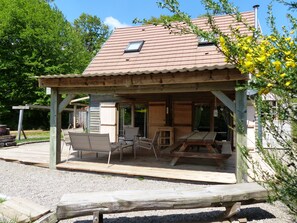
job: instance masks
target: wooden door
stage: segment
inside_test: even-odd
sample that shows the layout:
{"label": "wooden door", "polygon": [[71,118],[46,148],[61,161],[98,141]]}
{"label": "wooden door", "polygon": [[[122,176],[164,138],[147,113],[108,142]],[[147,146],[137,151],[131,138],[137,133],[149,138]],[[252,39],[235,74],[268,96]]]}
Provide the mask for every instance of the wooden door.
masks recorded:
{"label": "wooden door", "polygon": [[175,132],[175,140],[176,140],[180,137],[191,132],[192,130],[192,102],[174,102],[173,105],[173,125]]}
{"label": "wooden door", "polygon": [[151,102],[150,104],[149,102],[148,121],[148,131],[149,135],[148,136],[149,138],[153,138],[154,135],[156,130],[160,127],[161,127],[165,126],[166,120],[166,106],[165,102]]}

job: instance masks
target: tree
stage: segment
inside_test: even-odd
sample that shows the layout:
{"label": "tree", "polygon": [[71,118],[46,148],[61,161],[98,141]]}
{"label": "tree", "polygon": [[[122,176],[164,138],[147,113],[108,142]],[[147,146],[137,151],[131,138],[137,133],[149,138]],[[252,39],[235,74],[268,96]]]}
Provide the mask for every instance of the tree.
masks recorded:
{"label": "tree", "polygon": [[87,51],[91,53],[91,57],[95,56],[95,55],[99,50],[108,37],[109,37],[110,33],[109,27],[101,22],[100,18],[83,13],[78,19],[74,20],[74,27],[80,35],[83,41],[85,47]]}
{"label": "tree", "polygon": [[[208,21],[211,28],[211,32],[206,32],[193,25],[189,16],[185,13],[180,11],[178,1],[174,0],[165,0],[158,3],[162,8],[166,8],[181,18],[182,21],[187,24],[187,31],[215,42],[218,48],[226,57],[227,62],[234,64],[240,70],[243,75],[251,75],[251,79],[246,86],[239,86],[248,89],[253,89],[258,93],[255,100],[255,104],[264,129],[271,134],[284,149],[280,151],[272,145],[266,145],[270,148],[263,148],[262,141],[262,137],[258,138],[257,148],[261,157],[269,166],[271,171],[267,171],[262,169],[259,163],[254,162],[250,157],[246,148],[241,148],[242,152],[253,167],[256,180],[264,180],[264,185],[272,189],[271,200],[281,200],[290,210],[297,217],[297,142],[296,133],[288,134],[284,129],[284,125],[289,123],[296,127],[297,119],[296,103],[297,101],[297,78],[296,74],[297,68],[297,39],[296,35],[297,23],[296,18],[289,14],[287,16],[291,23],[291,27],[282,27],[282,30],[278,30],[275,24],[275,18],[272,12],[273,4],[269,5],[268,16],[267,21],[271,29],[271,34],[264,35],[248,24],[244,24],[253,34],[251,37],[243,33],[237,28],[231,28],[231,35],[227,35],[216,26],[213,16],[225,14],[232,16],[239,22],[244,23],[241,17],[240,13],[234,5],[225,0],[214,1],[212,0],[202,0],[207,11]],[[284,6],[288,6],[290,11],[296,9],[296,2],[288,2],[279,0]],[[262,99],[269,94],[274,98],[278,105],[272,104],[266,100]],[[171,24],[164,20],[165,27],[172,28]]]}
{"label": "tree", "polygon": [[140,23],[144,25],[157,25],[163,23],[165,21],[169,23],[170,22],[181,22],[180,17],[177,15],[170,16],[168,15],[160,15],[160,17],[158,18],[153,16],[149,19],[141,19],[143,20],[138,19],[134,19],[133,22],[135,24]]}
{"label": "tree", "polygon": [[[28,104],[33,104],[37,102],[48,102],[49,98],[45,96],[45,90],[39,88],[35,76],[41,75],[52,74],[78,73],[82,72],[89,62],[89,56],[81,42],[81,38],[57,8],[51,7],[46,0],[1,0],[0,5],[0,84],[1,88],[0,95],[0,123],[8,124],[10,128],[15,128],[17,121],[17,112],[11,110],[13,105]],[[48,125],[47,119],[43,117],[39,121],[46,120],[44,125]],[[33,119],[38,121],[38,116]]]}

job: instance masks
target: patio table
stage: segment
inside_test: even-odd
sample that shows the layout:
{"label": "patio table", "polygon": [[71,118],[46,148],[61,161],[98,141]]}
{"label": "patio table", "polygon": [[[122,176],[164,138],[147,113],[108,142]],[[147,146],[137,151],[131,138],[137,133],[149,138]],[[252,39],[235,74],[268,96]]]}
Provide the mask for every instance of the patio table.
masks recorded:
{"label": "patio table", "polygon": [[[174,148],[179,148],[178,151],[172,151],[171,155],[175,157],[171,160],[171,165],[174,166],[181,156],[182,157],[200,158],[221,159],[221,155],[215,147],[213,147],[217,133],[215,132],[203,132],[195,131],[190,133],[179,138],[177,142],[174,146]],[[204,146],[206,147],[208,152],[206,153],[194,152],[190,152],[189,149],[192,146]]]}

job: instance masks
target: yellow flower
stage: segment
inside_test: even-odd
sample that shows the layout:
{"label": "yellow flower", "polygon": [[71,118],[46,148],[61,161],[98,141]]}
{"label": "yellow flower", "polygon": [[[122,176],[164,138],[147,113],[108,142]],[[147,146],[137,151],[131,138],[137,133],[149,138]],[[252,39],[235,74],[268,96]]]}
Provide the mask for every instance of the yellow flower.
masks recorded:
{"label": "yellow flower", "polygon": [[265,62],[266,58],[266,57],[267,56],[263,55],[260,57],[256,59],[261,63]]}
{"label": "yellow flower", "polygon": [[272,83],[268,83],[267,86],[268,87],[272,87],[274,85]]}
{"label": "yellow flower", "polygon": [[289,87],[288,86],[291,84],[291,81],[287,81],[285,84],[285,86]]}
{"label": "yellow flower", "polygon": [[276,53],[277,53],[277,49],[275,48],[271,48],[269,51],[269,53],[273,54]]}
{"label": "yellow flower", "polygon": [[246,51],[249,49],[247,46],[243,46],[242,48],[245,52]]}
{"label": "yellow flower", "polygon": [[253,66],[253,62],[249,61],[247,61],[244,63],[244,67],[245,65],[248,69],[249,68]]}
{"label": "yellow flower", "polygon": [[265,46],[269,45],[268,39],[267,41],[266,39],[262,41],[262,44]]}
{"label": "yellow flower", "polygon": [[291,37],[288,37],[284,39],[288,42],[291,41]]}
{"label": "yellow flower", "polygon": [[291,53],[291,51],[286,51],[284,52],[286,56],[289,56]]}
{"label": "yellow flower", "polygon": [[252,60],[252,56],[249,52],[247,55],[246,53],[246,59],[251,61]]}
{"label": "yellow flower", "polygon": [[275,67],[276,71],[279,71],[281,68],[281,62],[279,61],[274,61],[273,64]]}
{"label": "yellow flower", "polygon": [[262,94],[267,94],[271,91],[270,90],[269,88],[262,88],[259,92],[260,96]]}
{"label": "yellow flower", "polygon": [[261,77],[262,75],[262,73],[258,72],[254,75],[257,77]]}
{"label": "yellow flower", "polygon": [[286,73],[282,73],[281,75],[280,73],[280,77],[283,78],[286,76]]}
{"label": "yellow flower", "polygon": [[277,40],[275,36],[269,36],[269,39],[273,41],[276,41]]}
{"label": "yellow flower", "polygon": [[225,45],[225,41],[224,37],[220,36],[219,40],[220,40],[221,45]]}
{"label": "yellow flower", "polygon": [[293,68],[297,67],[296,66],[295,62],[292,60],[290,60],[286,62],[286,67],[288,68],[292,67]]}

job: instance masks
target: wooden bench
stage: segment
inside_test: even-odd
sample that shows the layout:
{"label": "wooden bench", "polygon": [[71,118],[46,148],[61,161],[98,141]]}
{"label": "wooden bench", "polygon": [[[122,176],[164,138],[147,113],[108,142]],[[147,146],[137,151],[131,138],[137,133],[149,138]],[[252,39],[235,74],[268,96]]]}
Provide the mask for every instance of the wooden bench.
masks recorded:
{"label": "wooden bench", "polygon": [[[177,144],[179,143],[174,144],[173,147],[169,148],[173,151],[171,151],[171,155],[175,157],[197,158],[204,159],[211,159],[215,160],[218,165],[218,166],[222,166],[224,160],[226,160],[230,157],[232,156],[231,142],[229,141],[216,141],[215,144],[221,149],[219,149],[221,152],[212,153],[208,152],[184,152],[174,151],[174,149],[178,148],[181,144],[182,143]],[[174,161],[173,166],[175,163]]]}
{"label": "wooden bench", "polygon": [[105,214],[138,211],[157,210],[182,209],[190,209],[212,207],[226,207],[225,217],[230,217],[237,213],[240,209],[240,204],[248,204],[266,202],[268,195],[268,191],[256,183],[242,183],[244,184],[218,185],[207,186],[196,189],[186,189],[147,190],[139,190],[104,192],[78,193],[67,194],[63,195],[57,206],[56,215],[58,220],[82,216],[93,215],[93,222],[103,222],[103,214]]}
{"label": "wooden bench", "polygon": [[45,215],[49,213],[50,213],[50,209],[47,208],[26,199],[17,197],[8,198],[8,199],[2,203],[0,203],[0,222],[20,222],[24,223],[35,222],[40,218]]}

